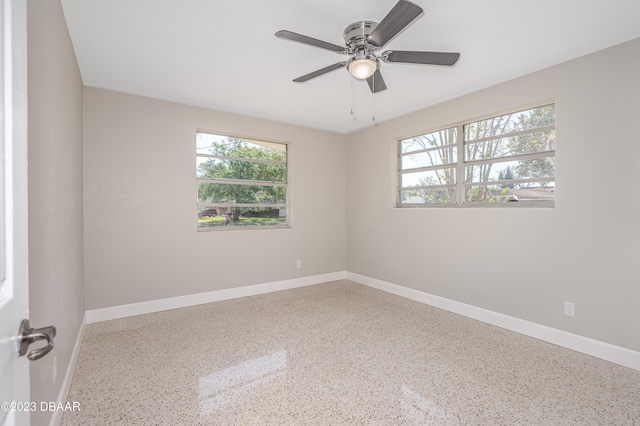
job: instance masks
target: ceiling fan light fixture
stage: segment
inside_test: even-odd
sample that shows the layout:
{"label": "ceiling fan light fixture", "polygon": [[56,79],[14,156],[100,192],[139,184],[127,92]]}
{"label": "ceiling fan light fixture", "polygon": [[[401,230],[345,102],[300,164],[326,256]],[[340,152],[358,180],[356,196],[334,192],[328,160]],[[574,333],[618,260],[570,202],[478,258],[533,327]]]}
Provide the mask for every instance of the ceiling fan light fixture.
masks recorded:
{"label": "ceiling fan light fixture", "polygon": [[356,52],[355,56],[348,62],[347,67],[349,72],[354,78],[362,80],[366,79],[373,75],[378,68],[378,62],[376,57],[363,49]]}
{"label": "ceiling fan light fixture", "polygon": [[368,78],[376,72],[377,68],[377,62],[371,59],[366,58],[364,59],[357,59],[350,62],[348,66],[348,69],[350,73],[354,78],[363,80]]}

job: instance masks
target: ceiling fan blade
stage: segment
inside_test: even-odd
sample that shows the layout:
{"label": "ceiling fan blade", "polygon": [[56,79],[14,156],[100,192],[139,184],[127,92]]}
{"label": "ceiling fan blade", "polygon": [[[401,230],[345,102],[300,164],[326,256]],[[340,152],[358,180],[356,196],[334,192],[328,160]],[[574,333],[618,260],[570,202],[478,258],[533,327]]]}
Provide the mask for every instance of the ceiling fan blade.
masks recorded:
{"label": "ceiling fan blade", "polygon": [[275,33],[276,37],[287,39],[306,44],[325,49],[340,53],[346,53],[346,48],[343,46],[341,46],[327,42],[285,30],[282,30]]}
{"label": "ceiling fan blade", "polygon": [[423,12],[421,7],[407,0],[400,0],[369,35],[367,38],[369,44],[379,47],[383,46],[387,43]]}
{"label": "ceiling fan blade", "polygon": [[309,80],[327,73],[343,67],[347,64],[343,61],[326,67],[305,75],[300,77],[293,80],[295,82],[305,82]]}
{"label": "ceiling fan blade", "polygon": [[412,51],[386,51],[380,56],[385,62],[408,63],[433,65],[452,66],[458,61],[460,54],[453,52],[434,52]]}
{"label": "ceiling fan blade", "polygon": [[380,69],[377,69],[373,75],[366,79],[372,93],[376,93],[388,89],[381,74]]}

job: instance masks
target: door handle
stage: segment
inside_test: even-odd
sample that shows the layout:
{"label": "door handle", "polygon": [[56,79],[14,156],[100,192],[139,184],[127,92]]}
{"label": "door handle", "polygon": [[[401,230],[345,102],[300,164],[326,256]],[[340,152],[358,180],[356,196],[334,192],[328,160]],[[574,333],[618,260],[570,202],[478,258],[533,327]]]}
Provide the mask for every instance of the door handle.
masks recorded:
{"label": "door handle", "polygon": [[[31,328],[28,320],[24,319],[21,323],[18,337],[19,353],[20,356],[24,356],[26,353],[29,360],[34,361],[43,357],[53,349],[54,345],[54,338],[56,334],[56,329],[54,326],[50,326],[37,329]],[[33,350],[27,354],[28,347],[33,343],[42,340],[47,340],[47,346]]]}

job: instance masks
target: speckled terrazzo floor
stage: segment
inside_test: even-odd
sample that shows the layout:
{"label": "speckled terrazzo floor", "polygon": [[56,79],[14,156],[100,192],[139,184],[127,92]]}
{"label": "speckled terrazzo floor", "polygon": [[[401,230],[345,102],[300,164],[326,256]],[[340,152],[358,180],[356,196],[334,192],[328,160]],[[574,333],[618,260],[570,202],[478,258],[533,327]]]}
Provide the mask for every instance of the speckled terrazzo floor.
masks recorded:
{"label": "speckled terrazzo floor", "polygon": [[339,425],[347,424],[386,425],[418,424],[423,425],[640,425],[640,372],[347,281],[339,281],[280,292],[87,325],[68,401],[81,403],[81,411],[64,413],[63,425],[227,425],[300,424]]}

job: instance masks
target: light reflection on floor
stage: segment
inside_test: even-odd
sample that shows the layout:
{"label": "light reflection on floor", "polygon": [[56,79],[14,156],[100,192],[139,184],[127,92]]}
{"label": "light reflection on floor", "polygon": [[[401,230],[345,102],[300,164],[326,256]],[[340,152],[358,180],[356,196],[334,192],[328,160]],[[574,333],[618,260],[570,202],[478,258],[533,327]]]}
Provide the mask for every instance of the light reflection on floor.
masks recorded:
{"label": "light reflection on floor", "polygon": [[401,413],[414,424],[427,425],[441,424],[446,418],[446,414],[444,409],[436,404],[428,400],[419,394],[403,384],[401,388],[402,395],[401,404]]}
{"label": "light reflection on floor", "polygon": [[287,350],[282,350],[275,353],[243,362],[236,365],[200,378],[199,383],[200,405],[200,416],[204,417],[211,414],[233,398],[246,394],[256,387],[269,382],[280,376],[284,375],[284,371],[287,367]]}

